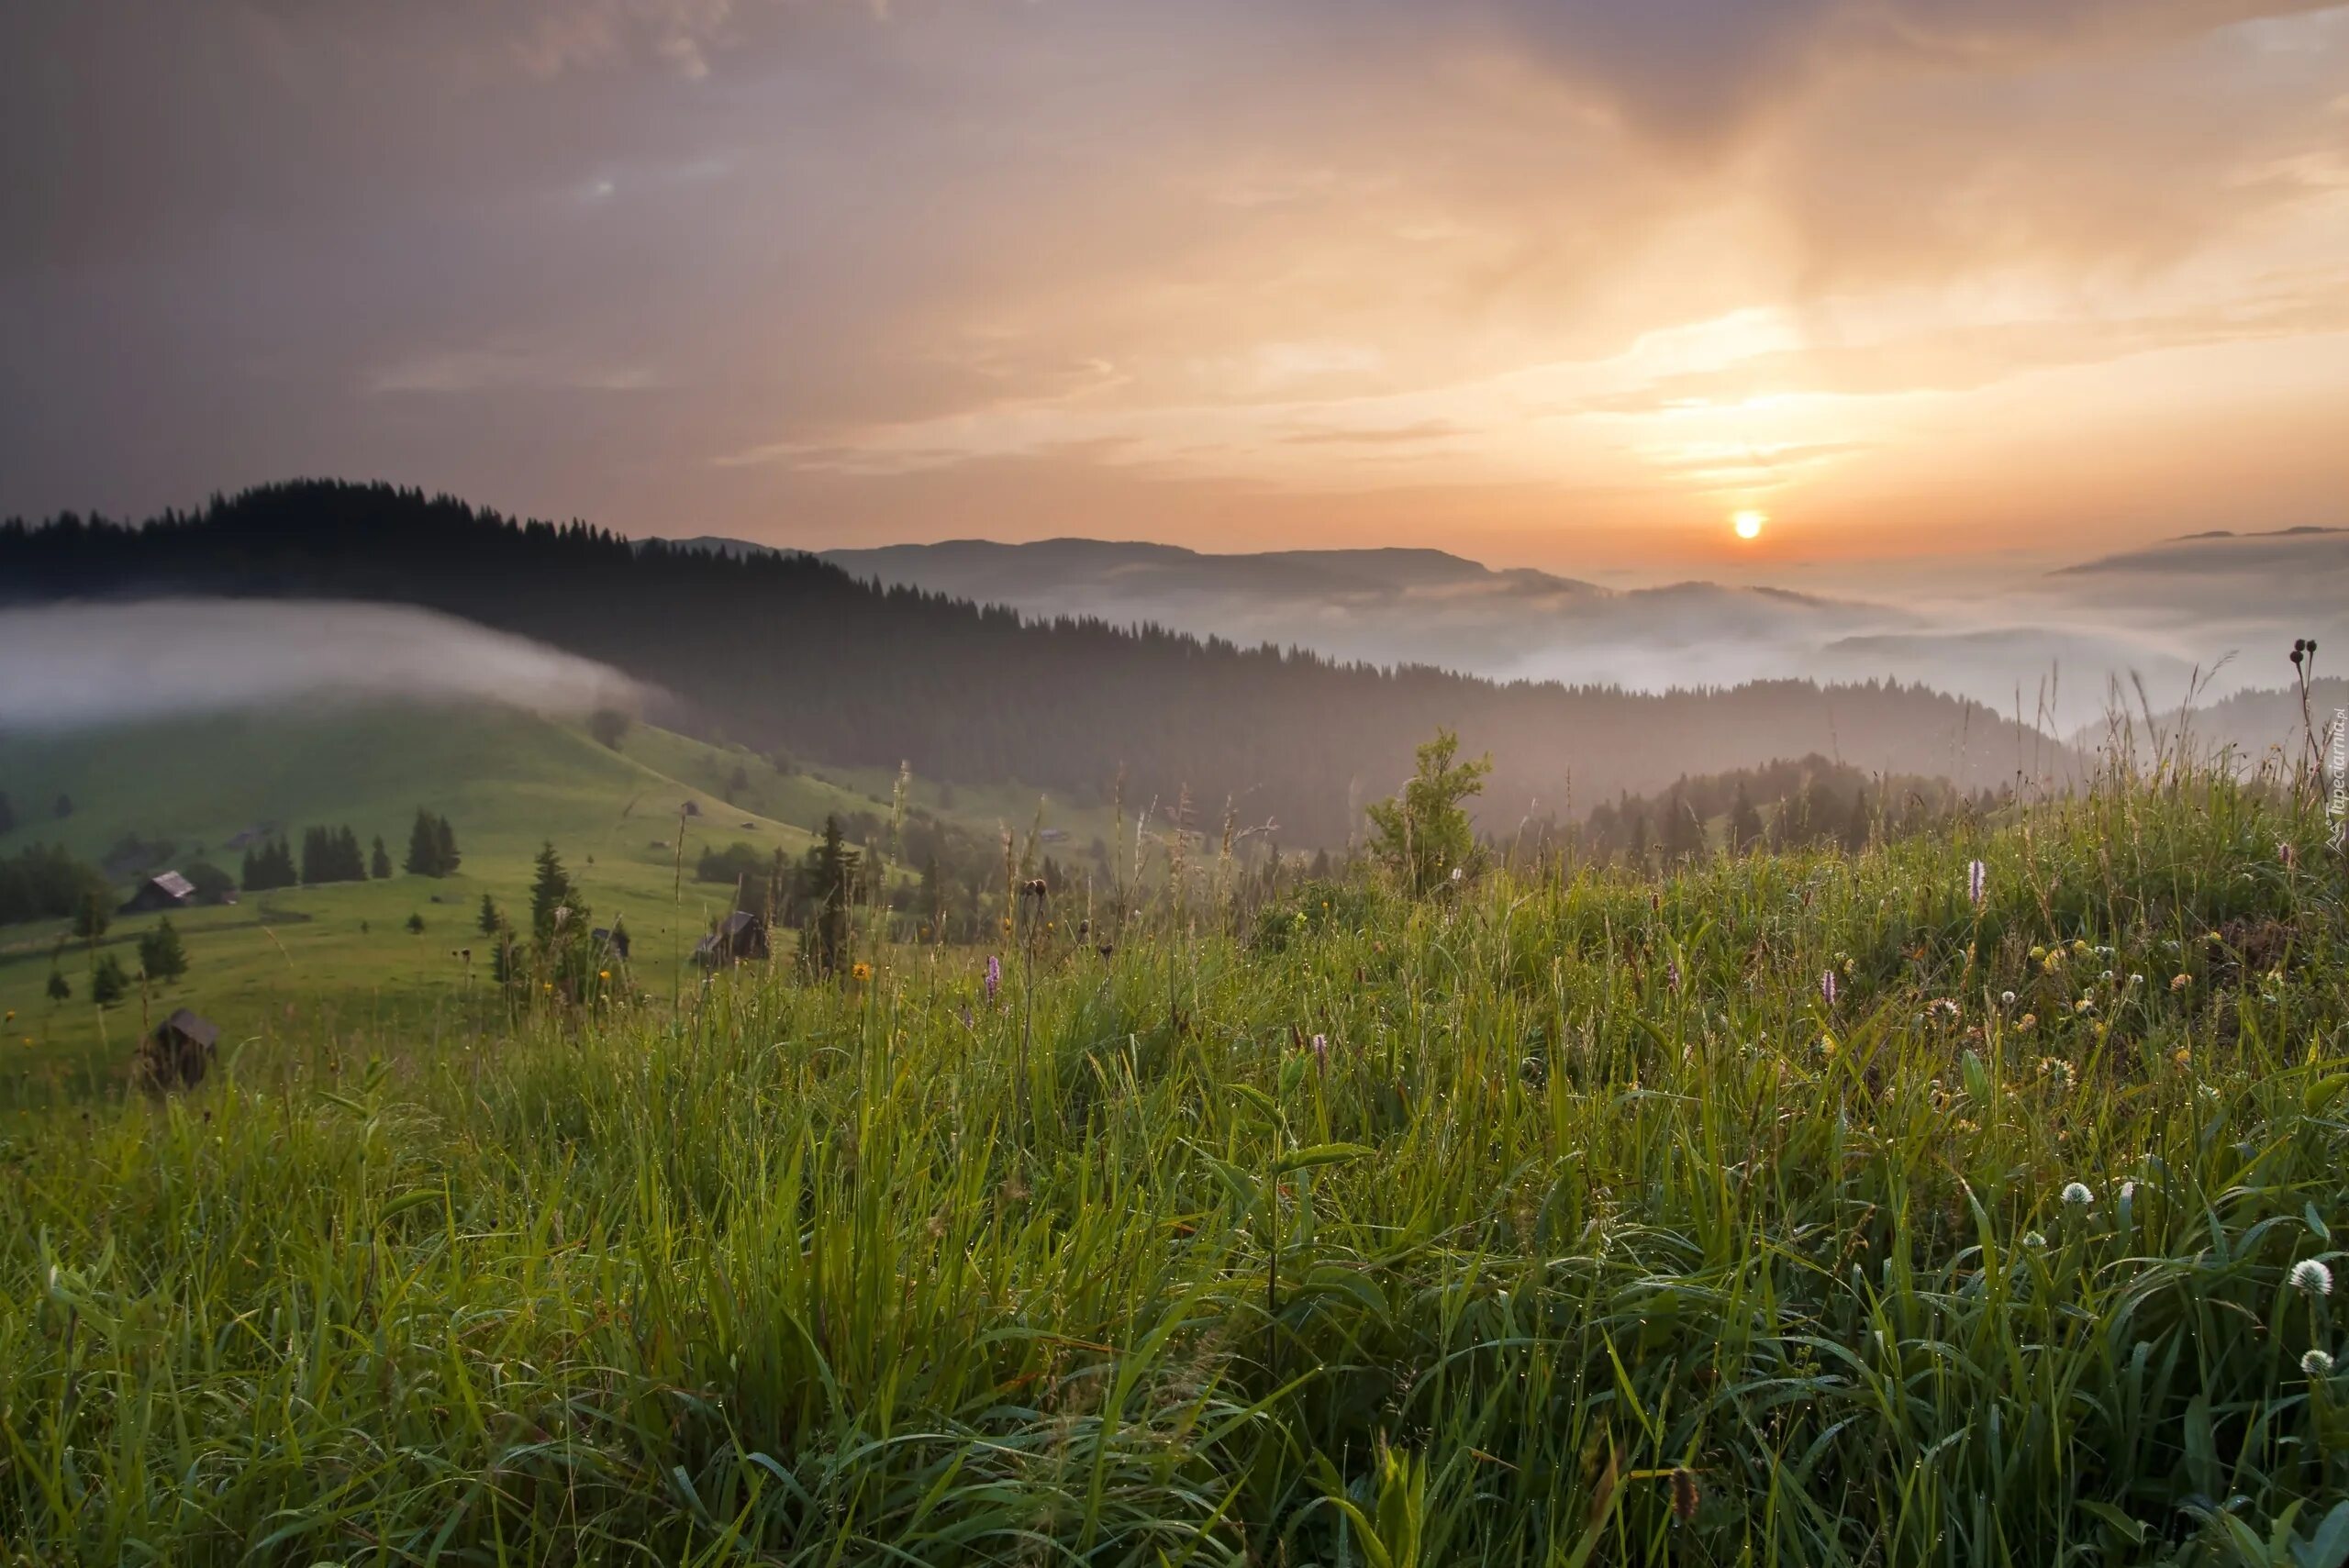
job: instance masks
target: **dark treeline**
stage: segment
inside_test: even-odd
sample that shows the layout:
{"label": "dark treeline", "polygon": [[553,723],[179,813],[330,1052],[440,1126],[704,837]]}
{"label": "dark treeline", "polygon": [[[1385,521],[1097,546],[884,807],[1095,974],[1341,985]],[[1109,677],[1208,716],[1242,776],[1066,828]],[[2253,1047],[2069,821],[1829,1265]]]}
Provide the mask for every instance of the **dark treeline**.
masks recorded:
{"label": "dark treeline", "polygon": [[26,847],[0,860],[0,924],[72,917],[94,904],[111,906],[111,887],[102,873],[57,846],[39,844]]}
{"label": "dark treeline", "polygon": [[1856,851],[1887,840],[1910,837],[1944,827],[1961,811],[1986,813],[1997,809],[2006,796],[1986,786],[1966,797],[1941,778],[1876,774],[1819,754],[1683,779],[1649,795],[1624,795],[1596,806],[1579,825],[1544,824],[1537,839],[1559,841],[1584,857],[1638,864],[1658,864],[1754,850],[1835,847]]}
{"label": "dark treeline", "polygon": [[1414,747],[1441,724],[1456,727],[1468,754],[1489,750],[1496,764],[1479,812],[1487,831],[1504,832],[1529,816],[1571,819],[1623,791],[1653,792],[1678,776],[1821,751],[1872,770],[1945,775],[1969,790],[2063,767],[2066,752],[1982,706],[1892,682],[1829,686],[1788,680],[1649,695],[1611,687],[1490,683],[1419,666],[1389,670],[1091,619],[1041,621],[907,588],[878,588],[807,555],[728,555],[652,542],[640,545],[588,526],[512,521],[453,499],[382,485],[305,482],[264,487],[137,526],[75,517],[0,523],[0,592],[23,599],[159,593],[353,598],[423,605],[607,662],[689,702],[706,732],[852,765],[912,764],[924,774],[967,782],[1010,780],[1086,796],[1124,770],[1131,803],[1172,803],[1183,788],[1211,813],[1230,798],[1249,821],[1274,821],[1292,842],[1341,843],[1357,831],[1361,805],[1389,793],[1410,770]]}

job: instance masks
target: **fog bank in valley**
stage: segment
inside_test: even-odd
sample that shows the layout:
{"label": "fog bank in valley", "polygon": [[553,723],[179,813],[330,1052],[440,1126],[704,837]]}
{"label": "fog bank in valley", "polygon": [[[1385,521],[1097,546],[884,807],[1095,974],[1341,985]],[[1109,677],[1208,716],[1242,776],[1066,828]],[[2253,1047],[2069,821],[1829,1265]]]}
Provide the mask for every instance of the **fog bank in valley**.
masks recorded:
{"label": "fog bank in valley", "polygon": [[55,728],[321,699],[495,701],[554,714],[576,714],[607,706],[637,707],[642,694],[635,682],[607,665],[436,612],[405,606],[346,602],[173,598],[0,608],[0,727]]}

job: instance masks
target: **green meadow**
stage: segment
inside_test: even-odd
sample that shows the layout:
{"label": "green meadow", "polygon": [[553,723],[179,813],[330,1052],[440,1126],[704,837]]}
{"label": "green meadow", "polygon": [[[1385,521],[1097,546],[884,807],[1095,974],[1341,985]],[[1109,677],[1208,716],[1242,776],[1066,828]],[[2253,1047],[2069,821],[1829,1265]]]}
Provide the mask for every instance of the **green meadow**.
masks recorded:
{"label": "green meadow", "polygon": [[[1211,860],[1161,884],[1105,956],[1039,902],[996,952],[866,946],[869,971],[814,981],[780,963],[589,1012],[543,1007],[494,1040],[410,1028],[352,1043],[291,1029],[238,1046],[192,1095],[117,1094],[16,1118],[0,1134],[0,1531],[23,1562],[318,1563],[1975,1564],[2224,1563],[2336,1568],[2349,1556],[2349,1393],[2334,1287],[2349,1207],[2343,876],[2315,806],[2212,775],[2170,773],[1858,853],[1720,857],[1660,878],[1555,863],[1466,876],[1417,900],[1365,877],[1245,906]],[[610,887],[660,891],[642,817],[584,789]]]}
{"label": "green meadow", "polygon": [[[36,1096],[121,1080],[144,1021],[192,1006],[237,1040],[473,1031],[502,1010],[487,994],[488,946],[475,924],[484,892],[510,915],[526,906],[534,855],[552,841],[598,923],[622,918],[633,941],[635,983],[666,996],[693,975],[680,957],[732,903],[733,887],[693,880],[701,851],[740,843],[797,859],[829,814],[890,816],[895,778],[878,772],[780,771],[770,760],[639,724],[609,749],[579,728],[515,709],[395,706],[224,715],[59,734],[0,737],[0,787],[17,806],[18,825],[0,847],[57,841],[95,864],[127,834],[174,846],[166,866],[206,858],[234,875],[243,856],[235,836],[273,825],[298,844],[305,826],[351,824],[363,846],[380,834],[397,867],[419,807],[450,818],[463,859],[457,873],[284,888],[172,915],[191,960],[186,976],[103,1010],[89,1005],[88,974],[95,953],[112,950],[136,976],[138,940],[160,917],[117,916],[95,951],[59,920],[0,928],[0,1081]],[[916,779],[907,799],[985,830],[1033,828],[1040,798],[1013,785],[958,793]],[[1053,822],[1091,834],[1110,831],[1108,812],[1052,809]],[[45,994],[53,960],[75,993],[61,1005]],[[71,797],[71,815],[52,814],[60,794]]]}

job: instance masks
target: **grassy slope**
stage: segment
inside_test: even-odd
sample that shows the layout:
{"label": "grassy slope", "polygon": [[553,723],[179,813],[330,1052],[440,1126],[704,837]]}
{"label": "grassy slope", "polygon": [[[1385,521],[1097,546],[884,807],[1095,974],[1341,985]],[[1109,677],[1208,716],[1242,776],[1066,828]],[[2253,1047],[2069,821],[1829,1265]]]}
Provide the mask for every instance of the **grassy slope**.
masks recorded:
{"label": "grassy slope", "polygon": [[[1498,882],[1418,907],[1369,893],[1315,902],[1265,941],[1131,933],[1112,961],[1048,951],[986,997],[972,958],[896,954],[868,987],[740,974],[671,1021],[663,1007],[533,1031],[484,1056],[409,1040],[376,1067],[313,1043],[299,1061],[158,1109],[145,1101],[14,1123],[0,1147],[0,1396],[17,1436],[0,1456],[0,1532],[68,1562],[384,1560],[600,1560],[771,1562],[2041,1563],[2334,1561],[2321,1554],[2180,1555],[2220,1499],[2258,1541],[2283,1518],[2303,1539],[2349,1492],[2342,1386],[2304,1352],[2343,1349],[2309,1264],[2343,1268],[2347,924],[2321,828],[2220,787],[2069,803],[1998,832],[1836,857],[1758,857],[1672,878]],[[1388,1539],[1377,1555],[1325,1496],[1347,1486]]]}
{"label": "grassy slope", "polygon": [[[363,841],[380,832],[397,862],[419,806],[451,817],[464,858],[459,875],[283,890],[173,917],[189,947],[190,975],[153,997],[150,1011],[194,1005],[240,1040],[294,1021],[302,1029],[448,1026],[461,1015],[467,964],[451,951],[478,946],[475,908],[486,890],[511,914],[526,909],[533,857],[542,840],[557,844],[598,920],[623,916],[635,940],[639,981],[666,991],[675,945],[688,946],[731,893],[691,879],[701,849],[740,840],[797,856],[828,811],[880,810],[865,795],[647,727],[631,730],[616,755],[573,728],[518,711],[393,708],[260,717],[234,715],[0,742],[0,785],[17,805],[20,825],[0,848],[51,840],[95,862],[127,831],[177,842],[173,864],[204,853],[234,874],[242,857],[225,844],[239,830],[275,822],[295,835],[307,823],[351,824]],[[76,998],[54,1008],[42,992],[62,922],[0,928],[0,1007],[17,1014],[5,1040],[9,1078],[97,1061],[116,1072],[140,1020],[137,997],[103,1018],[85,1002],[88,956],[76,946],[63,959]],[[136,971],[135,940],[158,917],[119,917],[106,939]],[[674,849],[682,803],[692,799],[702,813],[685,823],[684,900],[675,902]],[[728,805],[718,793],[740,762],[753,777],[743,805]],[[73,798],[74,813],[57,820],[45,808],[61,790]],[[404,929],[412,913],[428,921],[421,937]]]}

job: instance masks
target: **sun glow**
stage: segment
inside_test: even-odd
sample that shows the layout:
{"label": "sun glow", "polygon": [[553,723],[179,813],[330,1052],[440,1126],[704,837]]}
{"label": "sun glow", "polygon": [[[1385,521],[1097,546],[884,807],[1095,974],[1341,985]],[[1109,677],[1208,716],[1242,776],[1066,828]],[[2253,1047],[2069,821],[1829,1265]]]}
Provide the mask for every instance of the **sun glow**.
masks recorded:
{"label": "sun glow", "polygon": [[1740,539],[1752,540],[1759,537],[1767,519],[1766,514],[1757,510],[1740,510],[1732,515],[1731,522],[1734,532]]}

